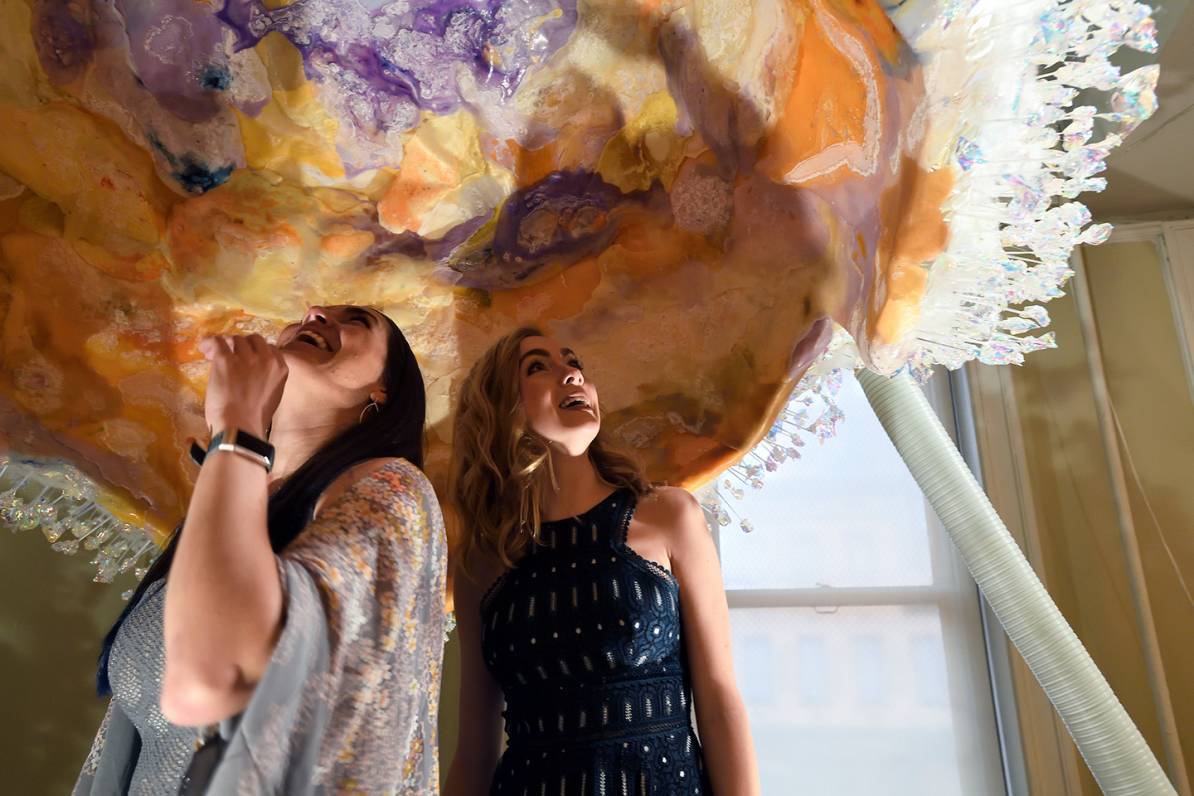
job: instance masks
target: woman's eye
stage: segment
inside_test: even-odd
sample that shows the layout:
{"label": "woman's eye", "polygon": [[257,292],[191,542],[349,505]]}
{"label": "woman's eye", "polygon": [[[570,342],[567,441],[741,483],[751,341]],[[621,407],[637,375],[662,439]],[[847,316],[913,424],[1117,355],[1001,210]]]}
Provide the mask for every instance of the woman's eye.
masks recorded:
{"label": "woman's eye", "polygon": [[569,364],[573,367],[579,370],[583,371],[584,369],[583,364],[578,360],[574,359],[570,360]]}
{"label": "woman's eye", "polygon": [[539,370],[544,369],[544,365],[540,362],[531,362],[527,369],[527,374],[529,375]]}

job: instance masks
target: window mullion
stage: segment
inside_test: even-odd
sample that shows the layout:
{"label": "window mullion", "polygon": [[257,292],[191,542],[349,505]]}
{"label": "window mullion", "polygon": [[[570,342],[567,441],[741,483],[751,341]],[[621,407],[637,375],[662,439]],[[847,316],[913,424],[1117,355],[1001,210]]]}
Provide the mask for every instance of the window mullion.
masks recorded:
{"label": "window mullion", "polygon": [[920,586],[842,587],[799,588],[793,589],[728,589],[726,593],[730,608],[801,607],[830,608],[858,606],[917,605],[936,604],[953,597],[953,591],[930,585]]}

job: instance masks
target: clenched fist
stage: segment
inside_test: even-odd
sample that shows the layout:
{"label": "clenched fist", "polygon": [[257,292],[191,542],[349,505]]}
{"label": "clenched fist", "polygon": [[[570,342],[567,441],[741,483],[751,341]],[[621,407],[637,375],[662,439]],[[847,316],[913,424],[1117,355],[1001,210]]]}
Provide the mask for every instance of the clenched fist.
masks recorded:
{"label": "clenched fist", "polygon": [[205,401],[205,419],[212,433],[234,426],[259,437],[263,437],[279,404],[288,374],[288,368],[279,350],[258,334],[246,336],[217,336],[203,339],[198,349],[211,364]]}

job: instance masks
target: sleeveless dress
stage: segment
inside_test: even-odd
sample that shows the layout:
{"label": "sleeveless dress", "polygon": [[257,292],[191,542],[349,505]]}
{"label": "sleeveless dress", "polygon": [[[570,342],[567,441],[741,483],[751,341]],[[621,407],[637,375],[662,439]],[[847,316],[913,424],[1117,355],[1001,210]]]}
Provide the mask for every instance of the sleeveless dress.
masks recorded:
{"label": "sleeveless dress", "polygon": [[711,794],[699,744],[690,721],[691,689],[682,633],[678,583],[669,572],[636,554],[625,542],[637,499],[630,489],[619,489],[581,516],[542,523],[541,542],[493,584],[481,602],[482,652],[486,665],[504,692],[507,746],[492,780],[490,793],[505,796],[676,796],[680,794]]}

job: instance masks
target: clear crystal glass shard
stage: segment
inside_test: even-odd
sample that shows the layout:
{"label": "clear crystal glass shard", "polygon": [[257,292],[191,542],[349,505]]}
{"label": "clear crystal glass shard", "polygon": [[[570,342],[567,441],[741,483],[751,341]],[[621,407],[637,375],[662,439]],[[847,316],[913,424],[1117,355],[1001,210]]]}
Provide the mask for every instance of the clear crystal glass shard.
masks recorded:
{"label": "clear crystal glass shard", "polygon": [[99,519],[94,517],[82,520],[78,520],[72,523],[69,528],[71,535],[77,539],[82,538],[91,532],[98,525]]}
{"label": "clear crystal glass shard", "polygon": [[66,540],[55,543],[51,546],[54,551],[69,555],[73,555],[77,553],[79,548],[79,542],[76,540]]}
{"label": "clear crystal glass shard", "polygon": [[64,524],[60,523],[47,523],[42,525],[42,532],[48,542],[53,543],[57,542],[65,532]]}
{"label": "clear crystal glass shard", "polygon": [[0,523],[10,526],[10,530],[15,530],[23,515],[24,501],[12,495],[0,509]]}

